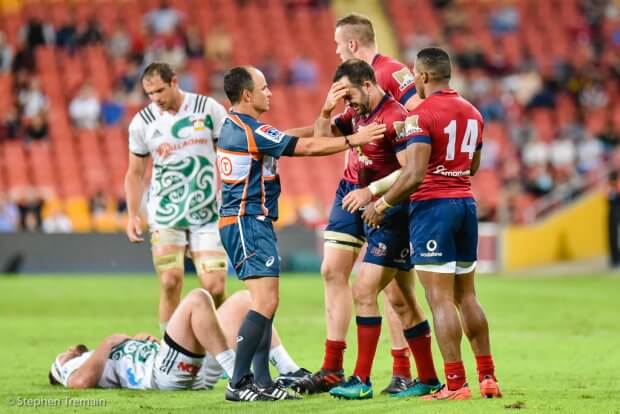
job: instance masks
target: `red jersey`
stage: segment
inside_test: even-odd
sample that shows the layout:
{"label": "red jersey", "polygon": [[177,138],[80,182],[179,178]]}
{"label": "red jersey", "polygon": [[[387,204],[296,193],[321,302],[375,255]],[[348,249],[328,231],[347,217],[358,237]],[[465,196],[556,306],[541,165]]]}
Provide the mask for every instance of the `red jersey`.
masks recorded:
{"label": "red jersey", "polygon": [[422,200],[446,198],[464,198],[473,197],[471,190],[470,171],[474,152],[482,147],[483,120],[481,114],[471,103],[464,99],[453,89],[443,89],[432,94],[410,113],[405,122],[405,127],[408,143],[421,142],[431,144],[431,153],[427,171],[423,182],[417,191],[411,194],[411,200]]}
{"label": "red jersey", "polygon": [[[405,148],[408,140],[403,137],[404,129],[404,122],[407,115],[407,110],[393,98],[386,93],[375,109],[369,114],[362,116],[351,110],[346,111],[335,120],[337,127],[345,134],[349,135],[357,132],[360,127],[374,123],[385,124],[387,128],[383,138],[352,149],[349,153],[349,161],[351,152],[356,154],[356,182],[361,186],[365,187],[373,181],[384,177],[401,167],[395,153]],[[350,162],[344,176],[350,170],[350,169]]]}
{"label": "red jersey", "polygon": [[[371,66],[373,67],[377,84],[388,94],[401,104],[404,105],[416,92],[413,75],[409,68],[400,62],[392,58],[378,54],[373,59]],[[360,169],[357,151],[349,150],[346,155],[344,179],[353,183],[358,183],[358,170]],[[357,115],[351,108],[346,108],[344,112],[339,116],[345,119],[349,119]]]}

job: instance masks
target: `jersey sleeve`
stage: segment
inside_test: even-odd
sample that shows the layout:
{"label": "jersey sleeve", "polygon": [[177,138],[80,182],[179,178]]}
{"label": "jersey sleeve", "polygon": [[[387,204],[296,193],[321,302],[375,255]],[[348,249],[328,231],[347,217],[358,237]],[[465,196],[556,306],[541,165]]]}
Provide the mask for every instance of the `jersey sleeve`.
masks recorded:
{"label": "jersey sleeve", "polygon": [[343,135],[351,135],[354,133],[353,128],[353,121],[354,111],[351,107],[347,107],[341,114],[337,115],[334,119],[334,123]]}
{"label": "jersey sleeve", "polygon": [[249,147],[250,153],[255,151],[278,158],[284,155],[292,156],[298,137],[288,135],[274,127],[266,124],[258,124],[253,130],[255,149]]}
{"label": "jersey sleeve", "polygon": [[431,144],[431,117],[428,113],[414,111],[408,115],[405,120],[404,131],[404,141],[406,141],[408,145],[415,143],[422,143]]}
{"label": "jersey sleeve", "polygon": [[409,68],[403,65],[402,67],[396,69],[392,72],[388,82],[387,88],[390,93],[401,105],[405,105],[410,98],[416,94],[416,89],[413,75]]}
{"label": "jersey sleeve", "polygon": [[146,126],[142,119],[136,114],[130,124],[128,128],[129,140],[129,151],[135,155],[143,157],[148,156],[150,152],[146,144]]}
{"label": "jersey sleeve", "polygon": [[211,114],[213,118],[213,132],[215,139],[219,139],[220,135],[221,129],[225,121],[228,114],[226,110],[220,103],[216,101],[212,98],[208,98],[211,103]]}

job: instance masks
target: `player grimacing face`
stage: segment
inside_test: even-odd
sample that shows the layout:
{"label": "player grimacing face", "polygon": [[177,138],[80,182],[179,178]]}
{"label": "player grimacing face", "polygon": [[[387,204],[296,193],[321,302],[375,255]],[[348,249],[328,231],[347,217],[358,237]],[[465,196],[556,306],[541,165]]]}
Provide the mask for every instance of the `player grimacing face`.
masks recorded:
{"label": "player grimacing face", "polygon": [[370,111],[370,98],[368,90],[372,85],[369,81],[365,81],[361,86],[352,84],[347,77],[344,77],[339,80],[347,87],[348,91],[344,98],[345,103],[361,115],[367,115]]}
{"label": "player grimacing face", "polygon": [[156,103],[162,110],[167,111],[176,109],[178,102],[176,102],[176,96],[175,92],[177,88],[177,81],[176,77],[173,77],[170,83],[164,82],[159,75],[153,75],[143,79],[143,87],[146,94],[151,101]]}
{"label": "player grimacing face", "polygon": [[272,94],[267,85],[266,79],[260,70],[253,68],[250,71],[254,85],[254,89],[251,93],[251,105],[257,112],[262,113],[268,111],[270,106],[270,98]]}
{"label": "player grimacing face", "polygon": [[342,62],[344,62],[350,59],[355,58],[353,51],[351,49],[353,40],[349,40],[345,33],[346,29],[344,26],[336,28],[334,38],[336,45],[336,53],[340,58]]}

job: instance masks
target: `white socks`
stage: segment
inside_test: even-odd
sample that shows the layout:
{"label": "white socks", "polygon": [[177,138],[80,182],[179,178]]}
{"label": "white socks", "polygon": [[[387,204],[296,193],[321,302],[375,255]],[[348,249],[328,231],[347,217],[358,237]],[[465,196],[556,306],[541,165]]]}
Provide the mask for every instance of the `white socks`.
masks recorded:
{"label": "white socks", "polygon": [[225,371],[229,378],[232,378],[234,369],[235,355],[234,351],[229,349],[220,353],[214,356],[215,358],[220,365]]}
{"label": "white socks", "polygon": [[271,349],[269,355],[270,360],[271,364],[275,367],[280,374],[285,374],[297,371],[301,368],[296,364],[286,350],[283,345],[279,345],[276,347]]}

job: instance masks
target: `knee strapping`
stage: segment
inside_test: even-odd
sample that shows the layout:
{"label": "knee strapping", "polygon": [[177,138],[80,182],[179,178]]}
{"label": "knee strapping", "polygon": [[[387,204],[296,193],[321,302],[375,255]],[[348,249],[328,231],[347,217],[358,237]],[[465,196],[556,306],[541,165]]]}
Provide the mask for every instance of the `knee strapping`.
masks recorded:
{"label": "knee strapping", "polygon": [[157,273],[161,273],[166,271],[175,270],[180,270],[182,273],[184,269],[184,255],[183,251],[178,251],[170,253],[154,256],[153,260],[155,269]]}

